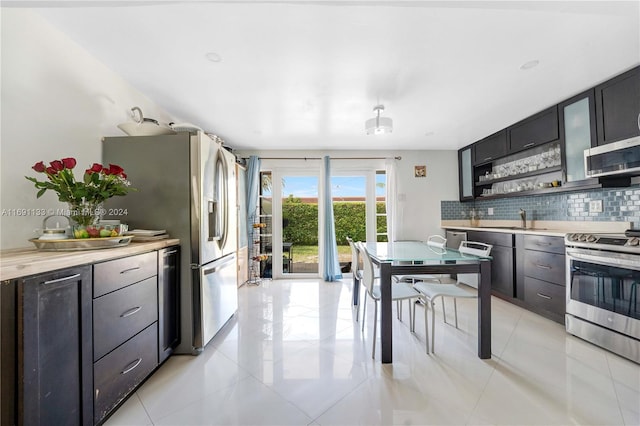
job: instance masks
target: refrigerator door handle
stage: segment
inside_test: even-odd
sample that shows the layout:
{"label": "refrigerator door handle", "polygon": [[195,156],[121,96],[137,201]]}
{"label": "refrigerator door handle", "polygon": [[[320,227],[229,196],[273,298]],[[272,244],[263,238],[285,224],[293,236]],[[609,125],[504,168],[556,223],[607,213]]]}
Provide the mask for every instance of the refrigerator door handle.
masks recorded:
{"label": "refrigerator door handle", "polygon": [[231,263],[235,263],[235,259],[234,257],[230,257],[223,262],[219,263],[215,266],[209,269],[203,270],[203,275],[207,275],[218,272],[220,270],[227,266],[227,265]]}
{"label": "refrigerator door handle", "polygon": [[214,200],[208,200],[208,228],[209,232],[208,241],[217,241],[221,239],[220,230],[220,223],[218,209],[219,209],[218,202]]}

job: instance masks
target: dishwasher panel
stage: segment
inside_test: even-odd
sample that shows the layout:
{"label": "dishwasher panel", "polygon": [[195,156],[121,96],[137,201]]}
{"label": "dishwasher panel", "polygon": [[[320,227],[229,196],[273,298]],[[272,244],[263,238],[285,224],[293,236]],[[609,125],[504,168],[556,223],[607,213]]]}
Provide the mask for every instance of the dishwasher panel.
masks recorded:
{"label": "dishwasher panel", "polygon": [[[464,231],[458,231],[446,230],[446,237],[447,241],[446,244],[448,248],[458,249],[462,241],[467,241],[467,233]],[[458,284],[464,284],[477,289],[478,287],[478,278],[477,274],[457,274],[457,280]]]}

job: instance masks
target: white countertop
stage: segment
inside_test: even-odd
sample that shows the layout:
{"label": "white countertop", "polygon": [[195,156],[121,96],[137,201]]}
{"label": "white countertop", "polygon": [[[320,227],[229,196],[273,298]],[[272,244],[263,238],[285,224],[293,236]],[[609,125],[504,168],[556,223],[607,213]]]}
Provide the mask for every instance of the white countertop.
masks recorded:
{"label": "white countertop", "polygon": [[114,248],[95,250],[71,251],[40,251],[35,248],[25,248],[5,250],[0,251],[0,281],[8,280],[70,267],[95,263],[138,254],[181,244],[179,239],[170,238],[149,242],[132,242],[126,246]]}
{"label": "white countertop", "polygon": [[526,229],[521,228],[521,221],[497,220],[477,220],[472,222],[468,220],[441,220],[441,228],[446,229],[452,229],[480,231],[510,233],[515,234],[526,234],[564,237],[568,233],[580,232],[599,233],[623,233],[632,226],[630,222],[577,221],[528,221]]}

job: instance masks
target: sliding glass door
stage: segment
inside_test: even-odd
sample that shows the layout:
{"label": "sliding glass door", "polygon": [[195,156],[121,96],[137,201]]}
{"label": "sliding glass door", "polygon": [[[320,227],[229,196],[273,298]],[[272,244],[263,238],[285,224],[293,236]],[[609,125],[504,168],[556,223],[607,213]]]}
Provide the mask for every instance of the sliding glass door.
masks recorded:
{"label": "sliding glass door", "polygon": [[[261,210],[268,225],[261,243],[261,250],[269,256],[262,266],[262,276],[270,278],[297,277],[318,277],[323,260],[319,257],[323,244],[319,231],[324,219],[321,214],[321,199],[326,189],[321,188],[320,164],[307,164],[305,169],[289,167],[277,168],[262,172]],[[346,170],[332,165],[331,191],[335,223],[336,239],[340,264],[348,271],[351,254],[346,238],[350,237],[357,241],[387,241],[386,198],[386,178],[384,170]]]}

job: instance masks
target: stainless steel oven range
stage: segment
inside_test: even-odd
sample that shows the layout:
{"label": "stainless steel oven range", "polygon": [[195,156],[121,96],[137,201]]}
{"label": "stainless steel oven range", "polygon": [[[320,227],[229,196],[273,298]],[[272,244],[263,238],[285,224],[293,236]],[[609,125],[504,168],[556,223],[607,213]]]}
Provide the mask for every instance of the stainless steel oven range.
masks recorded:
{"label": "stainless steel oven range", "polygon": [[640,364],[640,305],[637,300],[640,289],[640,237],[621,234],[599,234],[573,233],[566,235],[565,241],[567,260],[566,265],[566,328],[569,333],[584,339]]}

